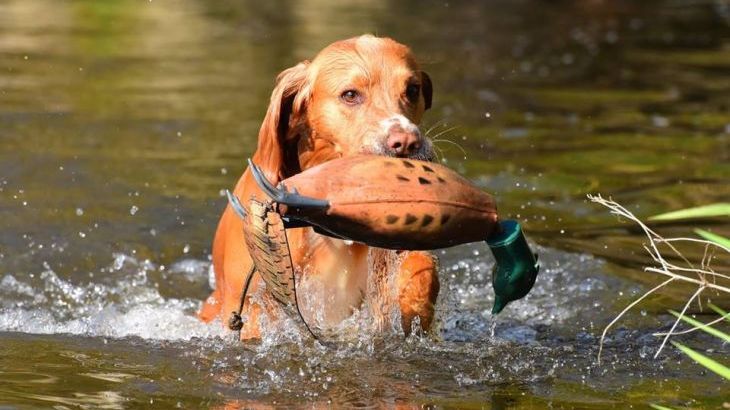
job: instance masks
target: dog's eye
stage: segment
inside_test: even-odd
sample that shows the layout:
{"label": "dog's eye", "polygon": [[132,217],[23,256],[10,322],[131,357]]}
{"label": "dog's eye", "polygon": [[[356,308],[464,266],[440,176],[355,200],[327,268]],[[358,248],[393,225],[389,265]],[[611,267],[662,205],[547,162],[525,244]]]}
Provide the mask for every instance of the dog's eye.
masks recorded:
{"label": "dog's eye", "polygon": [[340,99],[347,104],[351,105],[355,105],[359,104],[363,102],[363,97],[361,93],[356,90],[350,89],[345,91],[340,95]]}
{"label": "dog's eye", "polygon": [[406,89],[406,96],[408,100],[412,103],[413,103],[417,102],[420,92],[420,86],[417,84],[409,84]]}

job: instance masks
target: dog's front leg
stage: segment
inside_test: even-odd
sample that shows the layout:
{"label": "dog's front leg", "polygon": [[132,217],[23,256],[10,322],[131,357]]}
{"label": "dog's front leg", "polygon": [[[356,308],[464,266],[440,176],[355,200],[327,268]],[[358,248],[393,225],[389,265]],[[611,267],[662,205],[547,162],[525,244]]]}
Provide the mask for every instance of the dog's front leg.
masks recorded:
{"label": "dog's front leg", "polygon": [[433,323],[436,299],[440,288],[437,271],[438,267],[438,259],[429,252],[417,251],[405,251],[402,256],[401,262],[396,273],[396,280],[398,300],[401,312],[402,327],[406,335],[410,334],[413,320],[419,316],[421,329],[429,331]]}

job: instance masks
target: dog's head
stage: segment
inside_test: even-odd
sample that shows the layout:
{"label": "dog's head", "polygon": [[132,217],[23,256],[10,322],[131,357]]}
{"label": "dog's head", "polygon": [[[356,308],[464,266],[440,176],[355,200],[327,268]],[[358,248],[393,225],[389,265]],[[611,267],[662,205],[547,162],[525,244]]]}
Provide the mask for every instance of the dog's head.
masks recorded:
{"label": "dog's head", "polygon": [[254,161],[261,166],[271,180],[275,182],[330,159],[361,153],[406,157],[428,160],[433,158],[432,144],[419,131],[418,126],[425,110],[430,109],[432,98],[432,84],[427,74],[420,70],[410,50],[405,46],[390,39],[366,35],[334,43],[322,50],[311,62],[305,61],[284,71],[279,75],[268,110],[260,131],[257,151],[254,155]]}

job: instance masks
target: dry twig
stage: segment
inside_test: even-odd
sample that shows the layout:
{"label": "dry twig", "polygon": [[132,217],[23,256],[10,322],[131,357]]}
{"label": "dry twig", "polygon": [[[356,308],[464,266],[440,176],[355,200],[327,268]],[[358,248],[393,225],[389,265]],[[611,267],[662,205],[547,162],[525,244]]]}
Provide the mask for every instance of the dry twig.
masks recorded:
{"label": "dry twig", "polygon": [[[688,299],[680,314],[669,331],[658,335],[665,336],[654,357],[659,355],[669,338],[674,335],[688,333],[698,329],[698,327],[679,332],[674,331],[689,306],[694,299],[698,299],[701,292],[708,288],[725,293],[730,294],[730,288],[716,283],[717,278],[730,280],[730,276],[714,272],[709,265],[715,255],[715,251],[723,251],[730,253],[729,249],[715,242],[694,238],[665,238],[656,233],[624,207],[610,199],[605,199],[598,195],[588,195],[589,199],[610,209],[611,213],[631,220],[641,228],[650,243],[644,247],[651,257],[659,266],[643,268],[647,272],[657,273],[670,278],[645,293],[622,310],[604,329],[599,342],[598,362],[600,365],[604,340],[609,329],[627,312],[648,296],[663,287],[674,281],[681,281],[696,284],[698,287],[694,294]],[[672,243],[683,242],[703,245],[705,248],[700,268],[696,268]],[[687,265],[681,266],[667,261],[660,251],[659,245],[665,245]],[[693,274],[697,277],[688,276],[685,274]]]}

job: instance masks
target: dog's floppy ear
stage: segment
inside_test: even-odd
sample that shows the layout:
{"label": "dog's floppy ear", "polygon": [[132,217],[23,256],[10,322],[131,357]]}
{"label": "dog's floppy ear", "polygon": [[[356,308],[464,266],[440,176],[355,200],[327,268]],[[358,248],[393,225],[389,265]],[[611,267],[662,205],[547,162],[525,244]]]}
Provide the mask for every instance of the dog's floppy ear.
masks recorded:
{"label": "dog's floppy ear", "polygon": [[269,106],[258,136],[258,146],[253,158],[254,163],[262,169],[270,181],[275,184],[286,177],[289,173],[287,159],[292,157],[285,152],[287,134],[292,120],[302,115],[310,92],[307,82],[307,69],[309,65],[309,61],[304,61],[283,71],[278,75],[276,85],[272,93]]}
{"label": "dog's floppy ear", "polygon": [[421,77],[422,85],[421,85],[424,98],[425,106],[425,110],[431,109],[432,104],[432,97],[433,91],[432,84],[431,80],[429,76],[425,71],[421,71]]}

